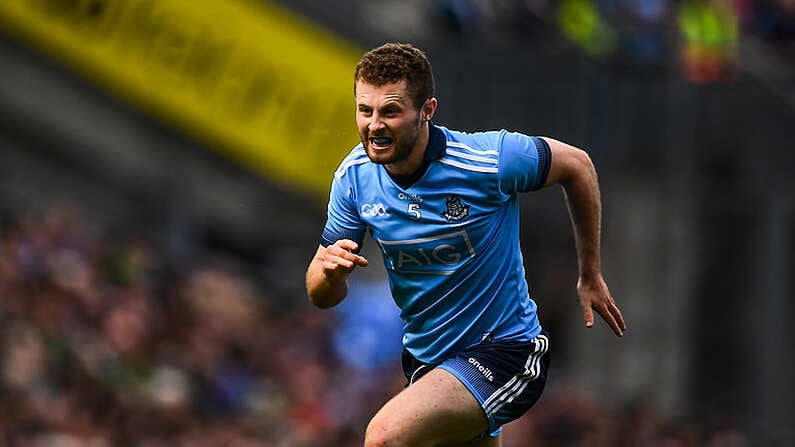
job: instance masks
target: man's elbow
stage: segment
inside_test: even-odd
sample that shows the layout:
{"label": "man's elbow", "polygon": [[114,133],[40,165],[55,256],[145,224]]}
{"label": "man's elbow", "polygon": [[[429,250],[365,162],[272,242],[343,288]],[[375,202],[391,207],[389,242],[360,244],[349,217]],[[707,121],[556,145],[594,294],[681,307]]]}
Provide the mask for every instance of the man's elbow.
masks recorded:
{"label": "man's elbow", "polygon": [[595,177],[595,167],[590,156],[585,150],[551,138],[544,137],[551,149],[551,165],[549,175],[545,185],[560,184],[565,187],[580,180]]}
{"label": "man's elbow", "polygon": [[595,172],[594,164],[589,154],[585,150],[578,148],[574,148],[571,153],[572,162],[576,171],[587,172]]}

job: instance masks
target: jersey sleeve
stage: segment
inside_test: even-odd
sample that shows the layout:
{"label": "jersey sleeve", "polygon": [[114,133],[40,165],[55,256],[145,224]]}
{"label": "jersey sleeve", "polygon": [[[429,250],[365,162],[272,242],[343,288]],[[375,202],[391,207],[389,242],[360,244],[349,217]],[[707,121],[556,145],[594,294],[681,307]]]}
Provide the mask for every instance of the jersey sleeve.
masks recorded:
{"label": "jersey sleeve", "polygon": [[335,177],[332,183],[328,207],[327,218],[321,238],[321,245],[326,247],[342,239],[348,239],[352,240],[361,246],[366,228],[364,224],[360,219],[356,205],[355,188],[344,178]]}
{"label": "jersey sleeve", "polygon": [[525,192],[540,189],[546,181],[549,171],[551,159],[551,153],[549,145],[544,139],[515,132],[506,132],[503,137],[499,155],[499,172],[500,190],[504,193],[510,195],[519,192]]}

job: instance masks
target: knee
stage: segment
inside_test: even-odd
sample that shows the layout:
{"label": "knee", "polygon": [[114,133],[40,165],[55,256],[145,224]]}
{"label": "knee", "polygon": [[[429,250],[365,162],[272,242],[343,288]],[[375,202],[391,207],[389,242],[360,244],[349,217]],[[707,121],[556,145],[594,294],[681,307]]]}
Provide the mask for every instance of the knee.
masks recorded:
{"label": "knee", "polygon": [[420,445],[414,440],[410,438],[411,433],[401,428],[400,424],[383,417],[376,416],[370,422],[367,427],[365,435],[365,447],[416,447]]}

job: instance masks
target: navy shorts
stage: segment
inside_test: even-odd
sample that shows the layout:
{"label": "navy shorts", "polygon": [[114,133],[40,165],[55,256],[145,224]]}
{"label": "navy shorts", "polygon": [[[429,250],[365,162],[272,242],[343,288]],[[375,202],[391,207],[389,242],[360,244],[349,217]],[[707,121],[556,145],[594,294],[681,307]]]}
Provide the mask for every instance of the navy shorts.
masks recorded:
{"label": "navy shorts", "polygon": [[453,374],[469,389],[481,405],[489,422],[489,431],[480,436],[497,436],[501,430],[501,426],[520,417],[537,402],[545,386],[549,364],[549,337],[545,330],[529,342],[486,339],[479,344],[462,351],[438,364],[426,364],[413,357],[407,350],[403,351],[402,363],[408,386],[435,367],[441,368]]}

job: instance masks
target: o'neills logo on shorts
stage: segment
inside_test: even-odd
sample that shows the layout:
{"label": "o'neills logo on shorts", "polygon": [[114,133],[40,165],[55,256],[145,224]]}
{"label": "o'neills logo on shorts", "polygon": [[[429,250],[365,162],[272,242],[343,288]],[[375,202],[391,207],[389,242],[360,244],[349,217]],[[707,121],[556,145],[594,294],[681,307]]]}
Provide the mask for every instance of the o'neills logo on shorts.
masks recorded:
{"label": "o'neills logo on shorts", "polygon": [[494,381],[494,377],[492,371],[488,368],[481,364],[477,359],[471,357],[467,360],[471,364],[476,368],[490,381]]}

